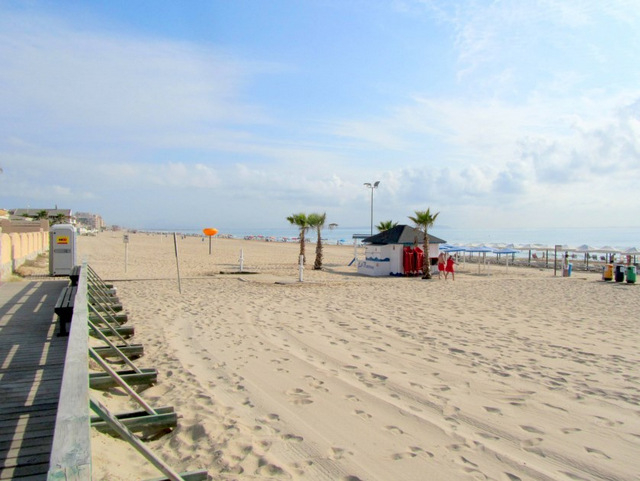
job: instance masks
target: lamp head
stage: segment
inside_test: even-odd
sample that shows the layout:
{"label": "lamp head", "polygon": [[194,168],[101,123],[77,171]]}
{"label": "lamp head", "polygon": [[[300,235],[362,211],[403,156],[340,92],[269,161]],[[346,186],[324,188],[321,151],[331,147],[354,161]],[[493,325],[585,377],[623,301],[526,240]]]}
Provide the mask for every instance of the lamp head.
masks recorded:
{"label": "lamp head", "polygon": [[379,186],[380,182],[381,181],[376,181],[374,184],[373,188],[377,188]]}

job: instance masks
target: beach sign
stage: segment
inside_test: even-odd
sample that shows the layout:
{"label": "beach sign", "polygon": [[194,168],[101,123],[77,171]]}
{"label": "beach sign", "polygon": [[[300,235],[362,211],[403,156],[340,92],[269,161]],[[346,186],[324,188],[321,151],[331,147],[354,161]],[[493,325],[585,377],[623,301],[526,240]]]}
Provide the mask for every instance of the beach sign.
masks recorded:
{"label": "beach sign", "polygon": [[211,240],[213,236],[215,236],[218,232],[218,230],[214,228],[204,228],[203,231],[204,234],[209,237],[209,255],[211,255]]}

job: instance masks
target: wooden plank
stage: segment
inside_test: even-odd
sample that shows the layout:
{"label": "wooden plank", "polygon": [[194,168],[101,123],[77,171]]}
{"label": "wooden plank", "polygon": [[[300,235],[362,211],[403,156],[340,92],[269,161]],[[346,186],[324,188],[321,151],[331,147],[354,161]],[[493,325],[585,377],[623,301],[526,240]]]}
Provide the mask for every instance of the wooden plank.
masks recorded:
{"label": "wooden plank", "polygon": [[68,340],[55,337],[55,320],[53,312],[55,303],[66,282],[55,280],[29,282],[0,286],[0,306],[4,313],[0,327],[0,425],[0,479],[44,479],[48,468],[65,353]]}
{"label": "wooden plank", "polygon": [[[121,421],[128,418],[140,417],[149,414],[143,410],[139,410],[137,411],[133,411],[114,413],[109,413],[113,416]],[[154,409],[156,414],[164,414],[175,413],[175,409],[169,406],[165,406]],[[102,418],[98,415],[94,415],[89,418],[92,424],[99,422]]]}
{"label": "wooden plank", "polygon": [[[118,371],[118,373],[125,382],[130,385],[146,385],[155,384],[157,381],[157,369],[142,369],[140,374],[132,370],[124,371]],[[118,386],[116,381],[106,373],[91,373],[89,381],[91,389],[106,389]]]}
{"label": "wooden plank", "polygon": [[44,461],[43,463],[22,465],[18,466],[5,468],[0,470],[0,480],[13,480],[17,481],[22,479],[25,476],[32,476],[36,475],[43,479],[42,476],[46,474],[49,463]]}
{"label": "wooden plank", "polygon": [[66,357],[52,448],[47,479],[51,481],[64,480],[91,481],[91,443],[89,419],[88,352],[88,313],[86,293],[87,288],[86,269],[82,268],[79,277]]}
{"label": "wooden plank", "polygon": [[[174,429],[177,425],[177,414],[173,412],[172,413],[156,414],[147,414],[137,417],[127,417],[119,421],[128,428],[131,432],[136,433],[143,432],[146,434],[156,433]],[[92,427],[101,432],[113,435],[119,434],[111,425],[104,421],[98,421],[91,424]]]}
{"label": "wooden plank", "polygon": [[[197,471],[183,472],[179,473],[181,477],[184,481],[205,481],[209,479],[208,474],[206,470],[199,470]],[[172,481],[165,477],[155,478],[145,481]]]}
{"label": "wooden plank", "polygon": [[[140,344],[132,344],[128,346],[115,346],[130,359],[136,357],[138,357],[144,354],[144,347]],[[94,348],[97,354],[98,354],[102,357],[112,357],[119,356],[118,350],[114,349],[109,346],[101,346]]]}
{"label": "wooden plank", "polygon": [[[52,432],[48,435],[44,435],[39,437],[30,438],[21,440],[20,445],[20,449],[25,449],[37,446],[45,447],[50,451],[53,438]],[[6,452],[14,446],[13,440],[9,441],[0,441],[0,451],[4,453]]]}
{"label": "wooden plank", "polygon": [[[122,337],[131,337],[135,335],[135,330],[133,326],[121,326],[119,327],[114,327],[113,330],[109,328],[101,328],[100,331],[103,334],[107,336],[116,336],[116,334]],[[92,331],[89,332],[92,337],[99,337],[96,333]]]}
{"label": "wooden plank", "polygon": [[99,315],[91,313],[88,318],[93,322],[96,323],[104,322],[104,319],[106,319],[110,322],[114,322],[120,324],[124,324],[128,322],[128,315],[123,313],[113,314],[109,314],[103,313]]}
{"label": "wooden plank", "polygon": [[98,401],[90,399],[91,409],[95,412],[118,433],[118,435],[128,442],[152,464],[166,476],[171,481],[183,481],[183,478],[164,462],[153,454],[154,453],[135,436],[115,417]]}

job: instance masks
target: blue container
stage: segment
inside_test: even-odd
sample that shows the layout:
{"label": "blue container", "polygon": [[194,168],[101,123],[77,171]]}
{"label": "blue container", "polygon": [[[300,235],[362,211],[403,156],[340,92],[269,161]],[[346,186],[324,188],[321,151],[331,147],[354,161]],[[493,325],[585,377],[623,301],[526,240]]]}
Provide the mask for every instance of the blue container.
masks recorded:
{"label": "blue container", "polygon": [[568,277],[570,277],[572,273],[572,263],[569,263],[568,266]]}

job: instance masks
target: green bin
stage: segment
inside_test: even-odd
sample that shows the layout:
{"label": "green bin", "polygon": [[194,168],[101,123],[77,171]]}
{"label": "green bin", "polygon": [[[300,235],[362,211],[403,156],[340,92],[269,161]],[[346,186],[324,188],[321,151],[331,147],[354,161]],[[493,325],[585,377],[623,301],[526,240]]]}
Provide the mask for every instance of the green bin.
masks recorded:
{"label": "green bin", "polygon": [[635,283],[636,281],[636,267],[634,266],[628,266],[627,269],[627,274],[626,279],[627,277],[627,283]]}

